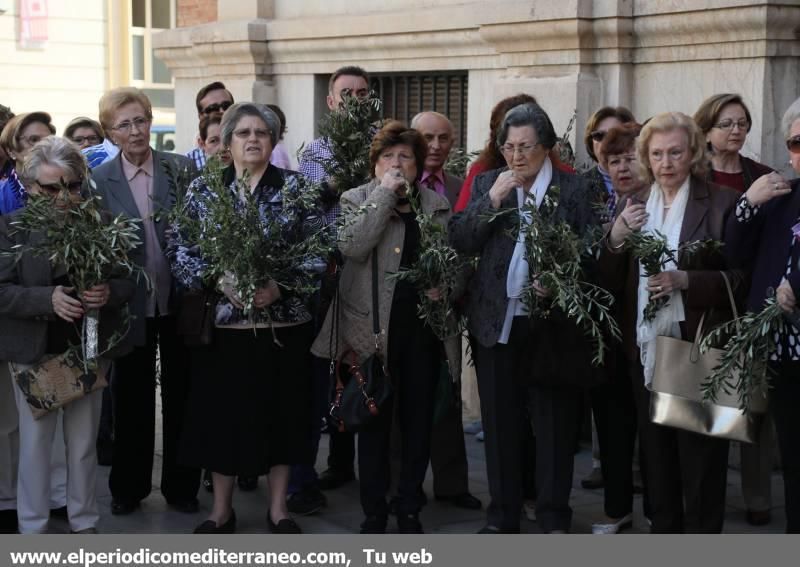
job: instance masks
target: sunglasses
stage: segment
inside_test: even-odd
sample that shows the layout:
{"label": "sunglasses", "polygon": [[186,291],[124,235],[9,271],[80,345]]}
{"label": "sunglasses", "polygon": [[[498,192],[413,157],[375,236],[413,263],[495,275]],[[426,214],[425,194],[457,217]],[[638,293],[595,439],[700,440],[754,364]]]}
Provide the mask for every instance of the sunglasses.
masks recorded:
{"label": "sunglasses", "polygon": [[789,138],[786,142],[786,146],[789,152],[796,154],[800,154],[800,135]]}
{"label": "sunglasses", "polygon": [[78,192],[81,190],[83,183],[83,179],[71,182],[62,182],[50,184],[43,184],[36,180],[37,185],[43,190],[51,194],[57,194],[64,190],[74,193]]}
{"label": "sunglasses", "polygon": [[599,130],[594,130],[596,131],[591,132],[589,136],[594,141],[599,143],[603,140],[607,132]]}
{"label": "sunglasses", "polygon": [[218,103],[212,103],[202,110],[202,113],[206,115],[215,113],[219,112],[223,112],[234,104],[230,101],[226,101]]}

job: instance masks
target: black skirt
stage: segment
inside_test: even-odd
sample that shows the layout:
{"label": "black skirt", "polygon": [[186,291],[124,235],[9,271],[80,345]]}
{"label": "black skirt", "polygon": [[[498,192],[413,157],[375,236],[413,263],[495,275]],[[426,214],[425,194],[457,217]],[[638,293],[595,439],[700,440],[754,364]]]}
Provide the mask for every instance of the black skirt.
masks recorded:
{"label": "black skirt", "polygon": [[266,473],[272,465],[310,464],[311,458],[308,441],[310,435],[311,381],[311,360],[310,347],[313,340],[313,327],[311,322],[296,326],[275,328],[275,332],[283,347],[276,345],[270,329],[235,329],[216,329],[213,343],[210,347],[194,349],[192,353],[192,385],[184,433],[179,458],[183,463],[226,475],[257,475]]}

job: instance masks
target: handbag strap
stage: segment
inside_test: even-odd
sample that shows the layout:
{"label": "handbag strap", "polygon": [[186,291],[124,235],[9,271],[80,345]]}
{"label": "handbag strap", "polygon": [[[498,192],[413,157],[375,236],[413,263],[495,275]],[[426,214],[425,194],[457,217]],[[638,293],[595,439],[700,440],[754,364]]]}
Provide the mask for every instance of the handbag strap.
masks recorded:
{"label": "handbag strap", "polygon": [[[731,308],[737,328],[737,333],[741,333],[741,329],[739,320],[739,315],[729,278],[724,271],[720,270],[719,272],[722,277],[725,284]],[[703,335],[702,334],[706,312],[704,312],[699,322],[694,341],[694,345],[698,347]]]}
{"label": "handbag strap", "polygon": [[375,353],[379,352],[380,348],[380,333],[379,312],[378,289],[378,271],[377,246],[372,253],[372,304],[373,326],[373,331],[375,343]]}

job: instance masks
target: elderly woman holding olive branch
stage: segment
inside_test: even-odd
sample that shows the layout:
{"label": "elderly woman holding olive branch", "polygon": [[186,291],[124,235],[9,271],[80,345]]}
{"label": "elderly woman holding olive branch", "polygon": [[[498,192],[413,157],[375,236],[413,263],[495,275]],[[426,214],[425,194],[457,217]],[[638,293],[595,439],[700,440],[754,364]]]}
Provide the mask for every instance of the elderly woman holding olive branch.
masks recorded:
{"label": "elderly woman holding olive branch", "polygon": [[477,342],[475,357],[485,439],[491,500],[483,533],[517,533],[520,529],[521,490],[520,425],[525,404],[531,404],[537,439],[537,518],[544,532],[566,532],[571,525],[571,510],[568,502],[572,483],[574,448],[584,387],[595,379],[590,345],[582,329],[561,310],[553,306],[548,318],[530,317],[523,301],[523,291],[532,287],[542,304],[547,304],[551,291],[531,280],[525,252],[522,208],[538,206],[559,194],[557,204],[549,218],[565,223],[573,234],[581,236],[599,222],[591,207],[588,185],[584,179],[556,169],[548,156],[557,140],[551,121],[541,106],[529,102],[510,109],[503,120],[497,141],[508,166],[483,173],[475,179],[470,203],[465,211],[454,216],[449,225],[451,244],[462,253],[482,255],[471,283],[467,309],[469,331]]}
{"label": "elderly woman holding olive branch", "polygon": [[[108,351],[116,341],[117,354],[126,346],[113,338],[116,333],[125,331],[122,310],[135,291],[133,280],[113,276],[76,295],[74,276],[65,265],[50,263],[47,258],[36,254],[38,243],[49,240],[48,236],[22,228],[26,208],[0,219],[0,286],[0,360],[12,361],[15,371],[22,372],[57,355],[63,355],[81,344],[79,321],[91,310],[100,309],[100,353],[107,358],[113,353]],[[97,465],[95,447],[101,404],[101,390],[94,390],[63,406],[63,425],[68,468],[67,511],[71,530],[76,533],[95,533],[99,516],[95,494]],[[19,529],[21,533],[45,533],[49,517],[50,459],[58,412],[52,411],[36,419],[29,404],[36,403],[34,392],[23,393],[21,382],[13,386],[19,415],[20,451],[18,495]],[[76,147],[67,139],[50,137],[34,145],[26,157],[20,175],[31,198],[50,200],[45,204],[70,213],[69,208],[82,203],[82,193],[88,173],[85,160]],[[69,219],[43,216],[61,224],[52,230],[63,230]],[[82,261],[72,255],[73,265]],[[20,250],[24,251],[18,260],[14,255]]]}

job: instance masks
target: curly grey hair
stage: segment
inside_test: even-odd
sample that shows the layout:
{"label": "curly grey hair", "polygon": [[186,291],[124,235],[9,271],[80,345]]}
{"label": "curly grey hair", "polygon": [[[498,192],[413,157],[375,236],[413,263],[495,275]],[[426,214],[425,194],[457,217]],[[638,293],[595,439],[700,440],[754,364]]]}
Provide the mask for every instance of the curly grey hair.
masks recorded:
{"label": "curly grey hair", "polygon": [[23,183],[29,185],[36,182],[41,166],[47,165],[61,169],[64,173],[64,179],[71,177],[77,180],[86,180],[89,172],[85,158],[78,148],[69,140],[63,137],[49,136],[36,143],[26,155],[21,169],[18,173]]}
{"label": "curly grey hair", "polygon": [[225,147],[229,147],[233,136],[233,133],[239,121],[246,116],[254,116],[263,120],[269,130],[271,141],[273,148],[278,142],[281,129],[281,122],[277,115],[264,104],[248,102],[243,102],[234,104],[225,111],[220,126],[222,142]]}

